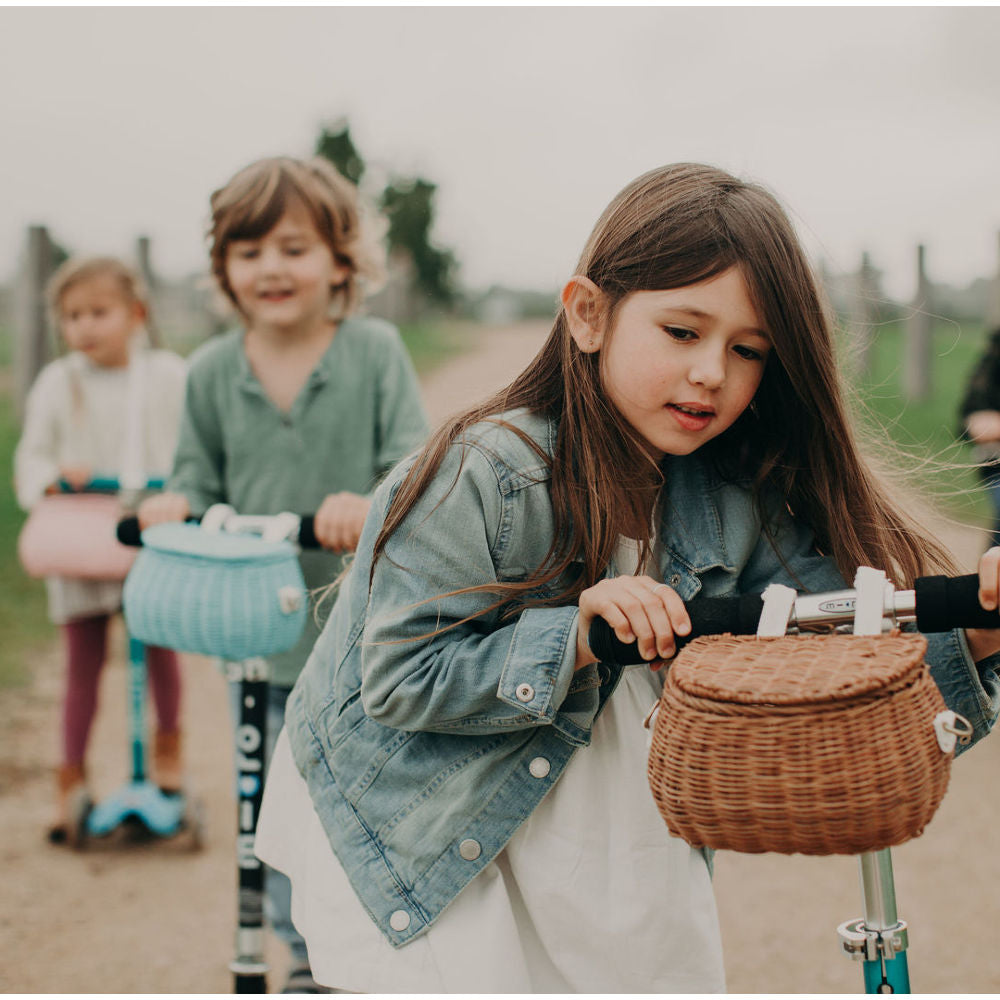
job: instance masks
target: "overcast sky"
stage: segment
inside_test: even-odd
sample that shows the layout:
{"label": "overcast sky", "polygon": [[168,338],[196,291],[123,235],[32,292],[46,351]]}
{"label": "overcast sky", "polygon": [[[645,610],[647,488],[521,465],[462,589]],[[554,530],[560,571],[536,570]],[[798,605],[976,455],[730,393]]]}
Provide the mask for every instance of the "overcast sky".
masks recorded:
{"label": "overcast sky", "polygon": [[853,269],[866,248],[896,296],[912,295],[915,243],[925,242],[931,278],[959,283],[996,272],[1000,208],[1000,8],[443,7],[228,7],[204,8],[0,8],[0,280],[13,275],[30,223],[44,223],[69,250],[128,254],[139,232],[152,237],[154,266],[167,277],[203,269],[208,195],[242,165],[263,155],[310,155],[321,123],[345,116],[367,162],[401,173],[418,173],[438,184],[436,241],[454,250],[470,287],[501,283],[548,290],[567,277],[596,217],[616,191],[644,170],[679,159],[711,162],[769,185],[789,209],[815,258],[825,257],[835,270]]}

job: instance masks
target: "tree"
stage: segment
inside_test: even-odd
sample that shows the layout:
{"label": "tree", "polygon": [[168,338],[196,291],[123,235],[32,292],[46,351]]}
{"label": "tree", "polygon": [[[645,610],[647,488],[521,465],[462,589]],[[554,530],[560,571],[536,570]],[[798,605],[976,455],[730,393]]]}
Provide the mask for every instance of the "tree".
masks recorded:
{"label": "tree", "polygon": [[351,139],[349,127],[346,122],[339,122],[332,128],[339,128],[339,131],[331,131],[330,127],[323,127],[317,140],[315,151],[316,155],[323,157],[330,161],[342,175],[358,186],[365,171],[365,163]]}
{"label": "tree", "polygon": [[388,242],[391,250],[402,250],[408,253],[413,262],[416,283],[431,301],[445,305],[453,303],[456,294],[455,281],[456,260],[450,251],[437,248],[431,244],[429,235],[434,215],[433,200],[437,185],[419,178],[396,178],[387,185],[381,196],[380,205],[389,222]]}
{"label": "tree", "polygon": [[[434,247],[429,239],[434,217],[433,199],[438,186],[420,177],[392,177],[379,197],[377,202],[389,221],[388,242],[390,254],[402,251],[412,262],[416,287],[430,301],[443,305],[451,305],[457,296],[456,281],[457,261],[451,251]],[[365,174],[366,166],[350,135],[350,128],[346,121],[341,120],[331,126],[323,126],[316,143],[315,152],[328,160],[346,177],[357,185]]]}

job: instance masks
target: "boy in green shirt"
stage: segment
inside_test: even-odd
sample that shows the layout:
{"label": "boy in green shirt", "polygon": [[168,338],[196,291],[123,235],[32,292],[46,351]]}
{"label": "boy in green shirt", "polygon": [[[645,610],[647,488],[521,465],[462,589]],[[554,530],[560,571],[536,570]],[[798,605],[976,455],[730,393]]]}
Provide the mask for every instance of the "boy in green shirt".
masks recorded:
{"label": "boy in green shirt", "polygon": [[[361,284],[380,276],[380,261],[361,228],[355,188],[324,161],[277,158],[252,163],[212,196],[212,270],[221,288],[237,308],[245,325],[203,345],[191,356],[180,436],[167,492],[146,501],[138,511],[141,526],[203,514],[211,504],[225,502],[241,514],[316,513],[314,530],[323,550],[303,552],[300,559],[309,590],[327,585],[341,572],[344,554],[354,550],[376,485],[392,466],[421,444],[429,428],[415,373],[397,330],[383,321],[350,315],[361,297]],[[293,649],[270,659],[267,760],[283,723],[285,701],[320,632],[311,613],[302,637]],[[315,993],[304,942],[290,920],[290,888],[284,875],[268,870],[267,892],[271,925],[292,949],[292,970],[286,990]]]}

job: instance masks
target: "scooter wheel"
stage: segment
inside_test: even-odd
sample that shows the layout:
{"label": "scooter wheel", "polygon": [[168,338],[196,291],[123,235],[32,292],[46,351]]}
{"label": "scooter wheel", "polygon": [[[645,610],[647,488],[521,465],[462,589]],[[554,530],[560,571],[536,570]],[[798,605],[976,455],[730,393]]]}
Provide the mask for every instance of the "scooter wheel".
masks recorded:
{"label": "scooter wheel", "polygon": [[75,850],[83,850],[87,844],[88,834],[88,820],[94,805],[91,799],[85,790],[79,789],[72,795],[69,807],[69,821],[67,825],[67,844]]}

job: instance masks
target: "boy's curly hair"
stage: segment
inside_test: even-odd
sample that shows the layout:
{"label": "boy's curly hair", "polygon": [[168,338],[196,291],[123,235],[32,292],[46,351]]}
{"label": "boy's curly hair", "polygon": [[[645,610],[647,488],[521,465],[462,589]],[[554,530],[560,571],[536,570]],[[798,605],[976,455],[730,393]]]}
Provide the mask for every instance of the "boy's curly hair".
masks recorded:
{"label": "boy's curly hair", "polygon": [[331,289],[332,307],[337,318],[342,318],[356,309],[362,298],[376,289],[384,279],[384,251],[360,209],[357,189],[326,160],[318,157],[305,161],[285,156],[259,160],[242,169],[225,185],[211,194],[212,219],[208,233],[212,271],[221,289],[232,303],[238,306],[226,275],[227,246],[234,240],[261,238],[274,228],[291,203],[297,202],[304,207],[338,263],[348,269],[349,275],[342,284]]}

